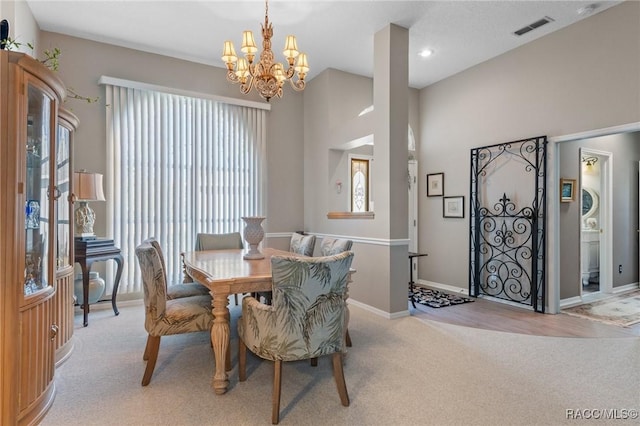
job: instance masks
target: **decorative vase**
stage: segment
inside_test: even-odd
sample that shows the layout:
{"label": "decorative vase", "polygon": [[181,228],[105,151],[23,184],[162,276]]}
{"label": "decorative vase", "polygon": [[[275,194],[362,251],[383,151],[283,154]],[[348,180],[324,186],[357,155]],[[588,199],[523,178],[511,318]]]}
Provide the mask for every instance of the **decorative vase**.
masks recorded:
{"label": "decorative vase", "polygon": [[254,217],[242,217],[246,224],[243,235],[245,240],[249,245],[249,251],[242,257],[245,259],[263,259],[264,255],[257,249],[264,236],[264,231],[261,224],[266,217],[256,216]]}
{"label": "decorative vase", "polygon": [[[88,298],[89,304],[96,303],[102,296],[105,290],[105,281],[100,277],[98,272],[89,272],[89,293]],[[77,274],[74,283],[74,292],[77,302],[80,306],[84,306],[83,287],[83,281],[82,274]]]}

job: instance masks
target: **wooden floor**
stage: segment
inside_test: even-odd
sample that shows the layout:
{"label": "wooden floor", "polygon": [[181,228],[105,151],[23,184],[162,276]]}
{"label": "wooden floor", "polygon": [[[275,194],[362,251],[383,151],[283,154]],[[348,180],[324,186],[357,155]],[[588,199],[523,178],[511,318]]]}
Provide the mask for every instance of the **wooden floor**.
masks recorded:
{"label": "wooden floor", "polygon": [[532,335],[566,337],[635,337],[640,336],[640,322],[630,327],[621,327],[602,323],[565,314],[542,314],[494,301],[478,298],[474,302],[442,308],[432,308],[417,304],[415,310],[409,302],[409,310],[412,315],[419,316],[426,319],[464,326]]}

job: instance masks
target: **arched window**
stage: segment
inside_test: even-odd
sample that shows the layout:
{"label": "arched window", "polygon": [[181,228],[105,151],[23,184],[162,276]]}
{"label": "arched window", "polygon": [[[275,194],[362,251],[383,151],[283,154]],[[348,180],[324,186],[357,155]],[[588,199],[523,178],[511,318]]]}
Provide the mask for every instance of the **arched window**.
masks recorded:
{"label": "arched window", "polygon": [[370,193],[370,159],[352,157],[350,160],[351,197],[351,212],[365,212],[370,211]]}

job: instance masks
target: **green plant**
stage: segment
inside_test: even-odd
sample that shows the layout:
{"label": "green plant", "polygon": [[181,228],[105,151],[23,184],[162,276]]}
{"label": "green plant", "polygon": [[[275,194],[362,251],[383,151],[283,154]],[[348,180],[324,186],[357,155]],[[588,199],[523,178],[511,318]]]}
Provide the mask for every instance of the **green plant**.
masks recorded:
{"label": "green plant", "polygon": [[[43,51],[44,59],[37,59],[43,64],[56,73],[59,68],[59,59],[62,54],[61,50],[56,47],[51,50],[47,49]],[[71,87],[67,87],[67,98],[72,99],[81,100],[90,103],[94,103],[98,101],[100,97],[91,98],[79,94]],[[5,50],[14,50],[20,48],[23,44],[14,39],[8,37],[4,40],[1,41],[5,43]],[[33,52],[35,47],[30,43],[25,44]]]}

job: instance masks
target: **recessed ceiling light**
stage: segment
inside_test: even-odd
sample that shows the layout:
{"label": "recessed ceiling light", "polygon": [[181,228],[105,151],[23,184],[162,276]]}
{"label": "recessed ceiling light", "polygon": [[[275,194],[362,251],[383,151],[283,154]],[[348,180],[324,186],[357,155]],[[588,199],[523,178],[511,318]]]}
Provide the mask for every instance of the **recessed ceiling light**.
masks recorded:
{"label": "recessed ceiling light", "polygon": [[586,6],[585,6],[578,9],[577,12],[580,15],[588,15],[592,13],[598,8],[598,4],[591,4]]}
{"label": "recessed ceiling light", "polygon": [[433,50],[429,49],[423,49],[419,54],[420,57],[426,58],[430,56],[434,53]]}

